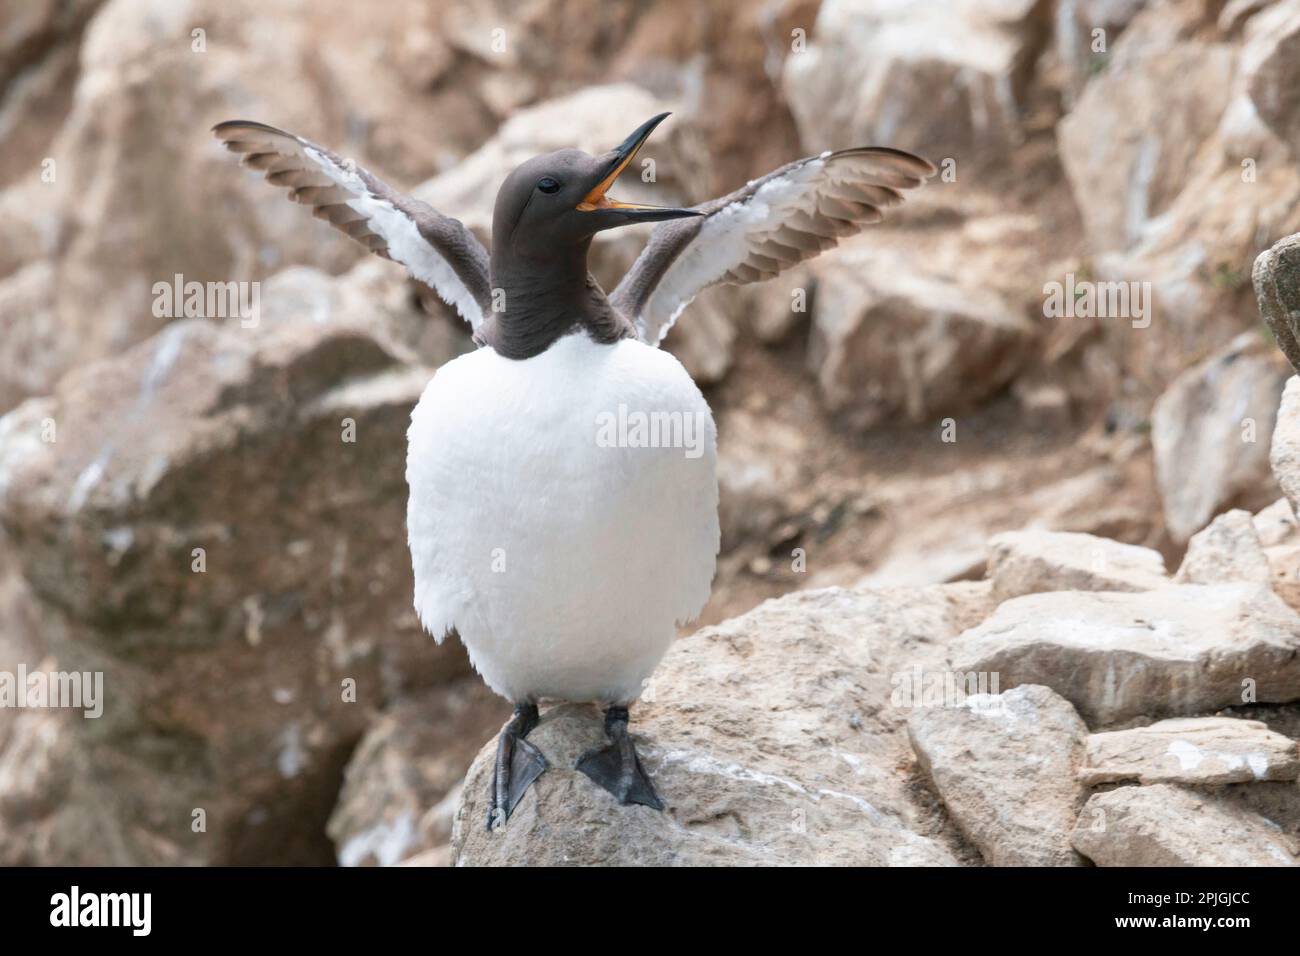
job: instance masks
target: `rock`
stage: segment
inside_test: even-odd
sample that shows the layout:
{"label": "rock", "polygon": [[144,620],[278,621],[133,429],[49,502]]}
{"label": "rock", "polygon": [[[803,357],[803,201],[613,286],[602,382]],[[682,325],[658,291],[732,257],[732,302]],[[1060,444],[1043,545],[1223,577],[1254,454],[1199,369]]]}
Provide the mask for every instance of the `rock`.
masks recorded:
{"label": "rock", "polygon": [[1059,152],[1088,232],[1090,280],[1125,284],[1144,300],[1142,315],[1131,309],[1100,322],[1107,355],[1118,364],[1125,389],[1144,406],[1187,367],[1254,325],[1248,282],[1251,261],[1262,243],[1300,228],[1300,173],[1286,145],[1260,119],[1248,92],[1249,65],[1261,49],[1272,45],[1271,11],[1246,10],[1225,27],[1215,23],[1216,7],[1203,4],[1146,5],[1113,45],[1074,110],[1057,125]]}
{"label": "rock", "polygon": [[807,438],[805,434],[770,417],[735,408],[725,415],[726,428],[719,428],[718,471],[720,523],[723,529],[723,550],[730,550],[745,539],[765,536],[790,516],[792,499],[799,487],[809,481],[805,466]]}
{"label": "rock", "polygon": [[945,539],[941,544],[925,541],[910,543],[905,547],[891,549],[877,567],[857,581],[858,587],[912,587],[982,578],[985,574],[987,559],[986,535],[979,531],[951,534],[948,529],[936,529],[935,533]]}
{"label": "rock", "polygon": [[1300,529],[1290,502],[1285,498],[1281,498],[1255,515],[1252,520],[1253,525],[1261,546],[1268,548],[1280,545],[1293,538]]}
{"label": "rock", "polygon": [[1072,837],[1073,847],[1099,866],[1296,866],[1296,850],[1291,840],[1266,818],[1240,809],[1211,796],[1164,784],[1142,787],[1125,787],[1093,795],[1082,811]]}
{"label": "rock", "polygon": [[[963,0],[922,6],[861,0],[626,4],[399,0],[380,9],[206,0],[0,0],[0,414],[0,545],[0,670],[40,665],[102,669],[111,692],[103,721],[0,710],[0,863],[445,863],[460,790],[450,782],[500,718],[470,707],[454,740],[442,724],[472,683],[457,647],[433,648],[410,616],[401,520],[404,415],[432,367],[469,346],[464,326],[391,264],[370,257],[235,166],[205,134],[215,120],[246,114],[303,132],[412,189],[484,230],[496,183],[513,160],[556,145],[604,149],[657,108],[678,111],[648,145],[656,183],[631,175],[615,194],[654,201],[697,202],[805,153],[874,141],[957,162],[887,224],[768,284],[707,290],[666,342],[704,384],[745,369],[710,396],[724,428],[720,474],[727,555],[711,620],[784,588],[863,579],[878,587],[980,576],[992,530],[1059,527],[1169,547],[1193,537],[1180,581],[1259,580],[1263,547],[1278,596],[1300,608],[1300,541],[1289,499],[1255,517],[1256,546],[1238,514],[1200,529],[1226,508],[1262,506],[1279,496],[1247,431],[1273,427],[1280,364],[1267,342],[1218,352],[1254,322],[1245,275],[1259,248],[1300,227],[1295,0],[1143,5],[1135,0]],[[1147,704],[1184,714],[1290,677],[1294,627],[1261,597],[1222,610],[1112,556],[1105,574],[1078,555],[1015,550],[990,567],[990,580],[951,587],[846,599],[846,623],[824,608],[705,635],[711,660],[704,704],[691,697],[696,671],[677,664],[679,696],[645,704],[647,750],[686,801],[663,838],[678,858],[792,862],[978,860],[925,783],[903,733],[908,708],[884,706],[882,684],[916,662],[943,672],[954,633],[981,625],[994,599],[1065,587],[1032,661],[1047,677],[1142,722]],[[550,780],[579,794],[574,817],[544,790],[533,819],[493,849],[467,830],[461,860],[555,858],[528,843],[558,819],[571,859],[655,857],[658,832],[629,833],[566,764]],[[262,281],[261,330],[178,322],[151,311],[151,284],[180,272],[195,280]],[[1148,282],[1149,327],[1111,319],[1043,323],[1043,278],[1064,278],[1058,262],[1085,279]],[[1256,289],[1277,343],[1296,360],[1293,249],[1285,242],[1261,259]],[[1145,427],[1152,404],[1187,367],[1206,358],[1196,384],[1154,428],[1167,519],[1154,497]],[[590,713],[559,710],[541,730],[567,759],[599,724]],[[645,231],[603,236],[593,258],[607,288],[639,250]],[[806,368],[843,425],[876,429],[845,444],[795,383]],[[766,712],[765,685],[733,673],[745,645],[778,642],[756,667],[777,689],[777,712]],[[937,431],[905,424],[960,413],[960,444],[927,447]],[[1115,434],[1066,440],[1110,405]],[[1278,426],[1277,473],[1289,496],[1295,456]],[[771,632],[785,632],[833,652],[816,661]],[[1028,642],[1031,625],[1008,599],[1011,633]],[[1085,54],[1092,26],[1104,27],[1110,53]],[[794,546],[808,549],[808,575],[788,568]],[[1232,789],[1297,793],[1291,780]],[[848,731],[832,704],[857,706]],[[357,704],[337,699],[354,680]]]}
{"label": "rock", "polygon": [[[791,29],[811,24],[818,0],[789,0],[775,7],[756,7],[747,0],[719,0],[705,9],[693,0],[660,0],[651,6],[551,0],[525,4],[484,3],[480,0],[450,0],[428,10],[430,41],[444,40],[456,58],[443,73],[437,89],[462,88],[467,110],[479,111],[481,99],[497,120],[506,121],[521,108],[592,85],[623,81],[689,101],[708,144],[709,177],[699,183],[708,195],[719,195],[797,155],[797,138],[793,122],[774,79],[788,53]],[[411,69],[420,69],[427,59],[413,50]],[[763,136],[754,138],[752,130],[761,125]],[[590,116],[593,125],[605,117]]]}
{"label": "rock", "polygon": [[1058,150],[1069,182],[1078,202],[1093,250],[1123,249],[1137,243],[1152,221],[1167,211],[1191,179],[1202,144],[1211,136],[1230,99],[1235,58],[1231,44],[1193,40],[1182,34],[1183,22],[1195,20],[1196,11],[1143,11],[1110,47],[1105,70],[1091,78],[1075,106],[1057,125]]}
{"label": "rock", "polygon": [[1105,51],[1094,51],[1097,30],[1104,31],[1102,35],[1108,49],[1141,9],[1144,0],[1078,0],[1057,7],[1054,35],[1055,52],[1064,70],[1067,80],[1064,91],[1068,104],[1072,107],[1087,83],[1106,63]]}
{"label": "rock", "polygon": [[1276,703],[1300,699],[1300,617],[1266,587],[1233,584],[1171,586],[1141,593],[1087,592],[1056,592],[1019,597],[1003,603],[986,622],[962,635],[952,647],[953,668],[959,672],[998,673],[1003,689],[1027,683],[1047,685],[1071,702],[1092,727],[1143,715],[1168,716],[1204,713],[1252,699]]}
{"label": "rock", "polygon": [[[408,278],[404,271],[376,257],[367,257],[342,276],[334,277],[309,266],[292,267],[274,275],[261,285],[261,307],[263,323],[303,322],[362,325],[389,340],[408,348],[422,363],[432,366],[473,349],[470,326],[458,317],[446,313],[442,300],[425,304],[424,296],[432,300],[437,297]],[[430,318],[432,313],[445,321]]]}
{"label": "rock", "polygon": [[[1249,262],[1256,252],[1256,230],[1247,227],[1245,219],[1278,223],[1274,228],[1295,228],[1285,219],[1300,208],[1300,175],[1294,166],[1270,162],[1256,182],[1242,183],[1243,169],[1226,165],[1198,171],[1196,180],[1179,196],[1162,229],[1130,250],[1099,253],[1091,266],[1099,288],[1128,288],[1131,301],[1143,303],[1140,314],[1135,308],[1100,322],[1107,354],[1117,360],[1128,390],[1146,404],[1210,351],[1231,348],[1234,335],[1251,334],[1268,359],[1283,362],[1260,337],[1249,290]],[[1206,197],[1237,197],[1241,198],[1206,204]]]}
{"label": "rock", "polygon": [[1300,253],[1300,233],[1280,240],[1256,258],[1252,272],[1252,279],[1260,311],[1278,346],[1286,356],[1293,369],[1300,372]]}
{"label": "rock", "polygon": [[453,861],[450,845],[445,844],[416,854],[401,861],[397,866],[408,867],[447,867],[453,865]]}
{"label": "rock", "polygon": [[1193,204],[1193,195],[1223,195],[1245,188],[1245,202],[1206,206],[1199,222],[1176,222],[1166,235],[1208,233],[1212,238],[1207,242],[1189,238],[1180,244],[1168,239],[1149,255],[1136,255],[1122,269],[1124,279],[1140,279],[1145,272],[1153,278],[1155,334],[1141,338],[1129,364],[1150,361],[1159,371],[1162,382],[1171,380],[1178,370],[1203,356],[1206,348],[1227,344],[1230,335],[1245,330],[1263,338],[1267,354],[1290,372],[1282,357],[1268,347],[1268,334],[1258,327],[1255,297],[1250,294],[1250,261],[1259,248],[1258,232],[1248,230],[1240,218],[1243,214],[1271,224],[1270,234],[1293,231],[1300,225],[1300,167],[1280,161],[1275,148],[1258,183],[1240,183],[1243,171],[1229,167],[1218,174],[1200,179],[1179,202],[1180,219],[1194,216],[1184,208]]}
{"label": "rock", "polygon": [[343,787],[326,830],[337,848],[340,866],[391,865],[443,848],[449,843],[452,814],[459,799],[459,784],[482,742],[493,738],[510,713],[510,706],[487,689],[477,676],[471,676],[394,705],[371,726],[346,767]]}
{"label": "rock", "polygon": [[1074,776],[1083,755],[1087,729],[1070,703],[1046,687],[1026,685],[995,695],[973,695],[957,707],[926,707],[915,711],[909,722],[909,734],[920,764],[934,784],[954,821],[979,849],[987,863],[996,866],[1066,866],[1080,863],[1070,844],[1070,833],[1084,796]]}
{"label": "rock", "polygon": [[787,58],[782,83],[804,143],[832,148],[871,143],[888,143],[938,156],[970,156],[982,149],[1002,148],[1018,142],[1025,77],[1048,34],[1042,8],[1031,2],[912,5],[882,4],[869,0],[827,0],[821,6],[806,49]]}
{"label": "rock", "polygon": [[748,328],[759,341],[770,345],[780,345],[798,328],[807,323],[809,308],[815,291],[816,279],[815,273],[809,265],[800,265],[762,283],[739,287],[733,290],[740,299],[739,313],[748,318]]}
{"label": "rock", "polygon": [[856,428],[868,428],[894,416],[916,423],[941,414],[965,409],[1004,386],[1028,356],[1035,330],[1017,309],[995,291],[926,271],[921,263],[898,252],[853,243],[825,256],[817,266],[818,283],[812,311],[813,333],[808,355],[826,406]]}
{"label": "rock", "polygon": [[1156,476],[1170,533],[1177,541],[1185,541],[1223,508],[1237,503],[1262,505],[1276,496],[1269,466],[1266,436],[1273,435],[1279,394],[1286,376],[1255,334],[1243,333],[1224,350],[1181,374],[1158,399],[1153,410],[1151,439],[1155,457]]}
{"label": "rock", "polygon": [[1162,555],[1152,549],[1130,545],[1088,534],[1034,530],[1024,530],[996,535],[989,544],[989,574],[996,595],[1002,600],[1023,595],[1047,591],[1146,591],[1169,583]]}
{"label": "rock", "polygon": [[[0,420],[0,522],[30,598],[32,622],[62,669],[102,671],[108,692],[102,719],[71,721],[63,732],[87,785],[71,789],[53,769],[44,779],[46,812],[25,824],[44,833],[40,862],[109,863],[331,862],[335,855],[323,835],[345,760],[374,713],[409,691],[433,687],[468,670],[462,650],[452,642],[439,648],[424,634],[410,608],[411,580],[405,541],[405,436],[410,410],[431,373],[371,329],[302,316],[248,328],[183,321],[119,357],[72,372],[49,398],[29,400]],[[196,808],[206,813],[206,832],[191,830]]]}
{"label": "rock", "polygon": [[732,367],[733,349],[736,338],[740,301],[734,288],[719,286],[707,289],[691,303],[681,320],[675,323],[663,340],[662,347],[676,356],[697,384],[706,385],[720,381]]}
{"label": "rock", "polygon": [[446,147],[485,134],[471,110],[435,112],[448,96],[408,87],[394,69],[375,70],[423,17],[420,5],[404,0],[380,11],[307,9],[287,23],[277,7],[247,1],[104,3],[85,29],[69,113],[43,152],[55,163],[52,182],[39,179],[45,170],[34,166],[24,182],[51,207],[40,227],[58,240],[48,245],[23,243],[21,266],[49,252],[54,274],[44,289],[50,327],[64,330],[55,347],[43,351],[39,365],[10,383],[3,376],[23,368],[7,337],[0,340],[0,397],[45,393],[67,369],[123,350],[158,331],[171,317],[155,313],[151,288],[179,273],[194,281],[259,281],[286,264],[303,263],[337,274],[364,252],[276,194],[258,175],[236,168],[205,130],[232,115],[272,121],[339,150],[403,186],[433,173]]}
{"label": "rock", "polygon": [[6,147],[0,161],[0,187],[24,176],[48,158],[48,148],[69,110],[78,67],[78,49],[85,24],[103,0],[75,0],[65,3],[52,0],[5,0],[0,3],[0,23],[5,24],[0,36],[0,94],[4,108],[0,113],[0,139]]}
{"label": "rock", "polygon": [[1200,584],[1215,584],[1233,582],[1269,583],[1272,579],[1272,571],[1254,526],[1251,514],[1243,510],[1233,510],[1217,516],[1210,525],[1192,537],[1183,561],[1175,577],[1177,583]]}
{"label": "rock", "polygon": [[1300,377],[1293,376],[1286,383],[1273,432],[1270,453],[1270,462],[1273,474],[1294,511],[1300,501]]}
{"label": "rock", "polygon": [[1280,3],[1257,18],[1268,25],[1259,31],[1264,39],[1259,48],[1247,59],[1246,72],[1249,95],[1260,117],[1274,132],[1281,141],[1290,144],[1295,151],[1300,148],[1300,106],[1300,38],[1300,8],[1293,3]]}
{"label": "rock", "polygon": [[1024,378],[1017,378],[1011,388],[1025,421],[1041,427],[1045,430],[1058,431],[1068,430],[1072,424],[1072,400],[1068,390],[1060,385],[1034,383]]}
{"label": "rock", "polygon": [[[67,865],[129,865],[132,857],[114,852],[113,840],[127,837],[126,812],[113,820],[106,819],[110,813],[124,811],[109,788],[77,771],[87,755],[74,724],[81,716],[51,710],[27,709],[5,717],[8,732],[0,735],[0,850],[0,857],[7,866],[39,866],[55,860]],[[180,858],[175,847],[156,842],[152,858],[175,864]],[[78,807],[78,811],[68,813],[67,806]],[[42,661],[41,666],[53,665],[55,661]]]}
{"label": "rock", "polygon": [[74,0],[70,2],[55,0],[4,0],[0,7],[5,27],[0,37],[0,90],[8,85],[22,70],[69,36],[75,37],[80,31],[80,27],[102,0]]}
{"label": "rock", "polygon": [[[929,472],[923,479],[908,475],[874,486],[872,500],[884,519],[878,535],[864,549],[874,557],[871,572],[862,579],[853,574],[827,584],[858,580],[860,586],[911,586],[986,577],[991,539],[1008,527],[1031,525],[1034,529],[1065,528],[1129,540],[1155,539],[1156,524],[1149,516],[1160,508],[1149,482],[1149,461],[1141,463],[1146,475],[1135,479],[1130,469],[1115,461],[1083,465],[1077,451],[1033,456],[1033,469],[1025,468],[1024,459],[996,455],[977,467],[963,466]],[[942,423],[924,440],[923,456],[951,455],[963,448],[965,418],[957,426],[958,442],[942,444]],[[1141,487],[1141,499],[1131,493]]]}
{"label": "rock", "polygon": [[1300,775],[1300,753],[1294,740],[1268,729],[1264,722],[1226,717],[1202,717],[1163,720],[1145,727],[1091,735],[1087,743],[1087,760],[1078,773],[1084,786],[1135,780],[1143,784],[1174,783],[1193,785],[1217,785],[1272,780],[1296,780]]}
{"label": "rock", "polygon": [[[612,80],[632,81],[688,104],[703,119],[696,134],[704,160],[687,177],[693,202],[723,193],[799,154],[795,126],[772,79],[786,50],[770,38],[810,19],[816,0],[793,0],[776,11],[728,0],[701,11],[692,0],[666,0],[653,9],[547,0],[521,5],[452,0],[432,6],[417,0],[398,0],[379,9],[310,7],[286,15],[284,4],[234,0],[37,2],[7,4],[1,41],[0,185],[14,184],[0,199],[0,279],[47,256],[56,275],[43,287],[52,326],[70,333],[33,368],[6,354],[7,338],[0,332],[0,413],[25,396],[47,392],[67,369],[122,350],[158,331],[167,318],[151,314],[150,286],[179,272],[196,281],[258,281],[290,265],[309,265],[337,275],[363,255],[361,248],[285,201],[252,173],[239,171],[205,132],[215,121],[241,116],[268,121],[330,146],[406,190],[455,164],[534,103]],[[569,147],[616,125],[618,134],[599,143],[606,150],[647,114],[600,108],[584,113],[552,113],[557,142]],[[667,179],[676,176],[665,144],[685,125],[680,114],[649,146]],[[54,160],[58,178],[44,183],[44,159]],[[498,183],[475,200],[490,207]]]}
{"label": "rock", "polygon": [[[107,809],[117,806],[116,795],[98,780],[77,771],[85,757],[84,726],[93,722],[74,709],[7,706],[0,708],[0,864],[11,866],[36,866],[56,861],[72,865],[99,865],[130,862],[112,851],[123,825],[116,825]],[[11,544],[0,533],[0,671],[17,681],[23,667],[29,673],[59,671],[60,660],[50,653],[46,633],[28,587],[18,572]],[[95,813],[65,811],[67,807],[94,808]]]}
{"label": "rock", "polygon": [[908,707],[881,706],[891,698],[891,675],[915,659],[936,660],[934,644],[955,632],[970,600],[985,601],[982,589],[958,588],[853,592],[837,588],[791,594],[716,627],[705,628],[673,645],[632,716],[640,756],[668,808],[663,814],[640,806],[623,807],[572,767],[581,753],[604,740],[599,713],[592,708],[567,704],[546,710],[530,738],[551,763],[502,829],[490,834],[484,828],[493,746],[483,748],[468,773],[453,835],[458,864],[606,865],[807,864],[947,865],[956,861],[945,845],[925,834],[899,768],[910,760],[904,730]]}
{"label": "rock", "polygon": [[1264,550],[1272,572],[1272,584],[1275,592],[1290,606],[1300,611],[1300,544],[1286,544]]}
{"label": "rock", "polygon": [[1290,503],[1286,498],[1282,498],[1254,516],[1253,524],[1270,567],[1274,590],[1292,607],[1300,608],[1300,534],[1300,530]]}
{"label": "rock", "polygon": [[77,329],[60,324],[51,309],[50,296],[56,280],[56,271],[47,260],[38,260],[21,267],[10,275],[0,280],[0,380],[0,411],[6,410],[27,396],[45,391],[64,369],[61,357],[74,347]]}

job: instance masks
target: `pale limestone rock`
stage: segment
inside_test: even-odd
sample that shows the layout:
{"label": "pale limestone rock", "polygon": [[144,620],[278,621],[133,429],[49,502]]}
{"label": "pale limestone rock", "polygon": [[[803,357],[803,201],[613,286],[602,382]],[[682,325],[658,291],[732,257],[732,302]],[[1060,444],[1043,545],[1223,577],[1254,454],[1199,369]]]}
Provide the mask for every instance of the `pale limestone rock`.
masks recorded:
{"label": "pale limestone rock", "polygon": [[1293,3],[1280,3],[1272,10],[1266,12],[1268,30],[1262,30],[1263,41],[1247,60],[1245,69],[1249,94],[1260,116],[1283,142],[1291,144],[1293,150],[1300,151],[1300,7]]}
{"label": "pale limestone rock", "polygon": [[1273,575],[1249,512],[1238,509],[1219,515],[1208,527],[1192,536],[1183,561],[1175,577],[1176,583],[1203,584],[1215,584],[1237,582],[1270,583]]}
{"label": "pale limestone rock", "polygon": [[482,741],[492,738],[509,715],[510,706],[487,688],[475,674],[397,704],[372,724],[348,763],[342,788],[327,827],[341,866],[392,865],[440,849],[445,857],[461,780]]}
{"label": "pale limestone rock", "polygon": [[1019,141],[1022,69],[1035,54],[1045,32],[1038,16],[1044,9],[1030,2],[979,3],[882,4],[868,0],[828,0],[822,4],[805,51],[786,58],[783,86],[804,142],[836,147],[889,141],[907,149],[925,148],[943,155],[967,155],[986,143],[1009,145]]}
{"label": "pale limestone rock", "polygon": [[1002,689],[1028,683],[1047,685],[1070,701],[1092,727],[1143,715],[1174,716],[1208,712],[1245,701],[1252,692],[1258,701],[1276,703],[1300,699],[1300,617],[1264,585],[1227,584],[1170,586],[1140,593],[1091,592],[1055,592],[1025,596],[1004,602],[987,621],[963,634],[952,646],[953,667],[960,672],[998,673]]}
{"label": "pale limestone rock", "polygon": [[1273,473],[1294,511],[1300,502],[1300,377],[1293,376],[1287,382],[1277,414],[1276,425],[1272,434],[1270,461]]}
{"label": "pale limestone rock", "polygon": [[1085,796],[1074,775],[1083,757],[1087,729],[1070,703],[1045,686],[1023,685],[998,695],[989,694],[968,696],[960,706],[916,709],[909,723],[910,738],[922,768],[928,774],[954,821],[980,850],[986,862],[996,866],[1069,866],[1081,863],[1070,846],[1070,832]]}
{"label": "pale limestone rock", "polygon": [[1223,350],[1178,376],[1160,397],[1153,408],[1151,441],[1155,456],[1156,476],[1170,533],[1177,540],[1187,540],[1225,506],[1244,498],[1271,499],[1275,494],[1269,468],[1269,435],[1273,434],[1282,377],[1275,353],[1270,354],[1256,333],[1244,333]]}
{"label": "pale limestone rock", "polygon": [[1091,735],[1087,743],[1087,761],[1078,774],[1084,786],[1135,780],[1143,784],[1166,783],[1209,785],[1295,779],[1300,776],[1300,756],[1296,741],[1271,730],[1260,721],[1224,717],[1171,718],[1143,727]]}
{"label": "pale limestone rock", "polygon": [[[405,537],[405,437],[411,410],[431,373],[378,331],[375,314],[317,322],[312,315],[284,313],[254,329],[183,320],[118,357],[76,369],[48,398],[28,400],[0,419],[0,528],[26,586],[31,630],[54,646],[62,669],[102,671],[107,692],[103,718],[60,722],[51,743],[67,756],[51,763],[24,759],[28,807],[0,804],[0,860],[101,864],[331,863],[335,855],[323,835],[345,760],[374,714],[405,691],[436,687],[469,669],[459,645],[434,646],[410,610],[411,572]],[[20,725],[7,753],[26,753],[22,739],[46,731],[43,724]],[[206,810],[206,832],[196,838],[190,816],[196,806]],[[49,422],[57,424],[57,441],[42,440]]]}
{"label": "pale limestone rock", "polygon": [[624,806],[572,768],[581,752],[604,741],[600,715],[594,708],[567,704],[543,710],[541,722],[529,737],[551,763],[502,829],[489,834],[484,826],[494,744],[481,750],[467,777],[453,835],[459,864],[585,865],[590,864],[801,864],[950,865],[956,861],[944,844],[921,834],[900,768],[910,760],[905,730],[909,707],[890,705],[892,672],[955,633],[970,601],[984,602],[978,588],[961,587],[855,592],[836,588],[798,593],[768,602],[747,614],[677,641],[652,679],[647,696],[632,708],[632,728],[643,761],[668,809],[661,813],[639,806]]}
{"label": "pale limestone rock", "polygon": [[1280,498],[1271,505],[1257,513],[1252,520],[1261,546],[1267,548],[1281,545],[1293,537],[1300,529],[1289,501],[1285,498]]}
{"label": "pale limestone rock", "polygon": [[1267,818],[1227,803],[1214,796],[1163,784],[1121,788],[1093,795],[1082,810],[1072,836],[1073,847],[1099,866],[1297,866],[1296,844]]}
{"label": "pale limestone rock", "polygon": [[867,428],[893,416],[915,421],[967,408],[1006,384],[1027,358],[1035,335],[1033,327],[1009,301],[968,274],[936,274],[903,251],[892,251],[852,243],[827,255],[816,267],[818,283],[812,311],[813,330],[808,359],[828,408],[857,428]]}
{"label": "pale limestone rock", "polygon": [[988,575],[993,582],[994,592],[1003,600],[1027,594],[1049,591],[1144,591],[1168,584],[1163,557],[1152,549],[1125,544],[1090,534],[1036,530],[1024,530],[999,534],[990,541]]}

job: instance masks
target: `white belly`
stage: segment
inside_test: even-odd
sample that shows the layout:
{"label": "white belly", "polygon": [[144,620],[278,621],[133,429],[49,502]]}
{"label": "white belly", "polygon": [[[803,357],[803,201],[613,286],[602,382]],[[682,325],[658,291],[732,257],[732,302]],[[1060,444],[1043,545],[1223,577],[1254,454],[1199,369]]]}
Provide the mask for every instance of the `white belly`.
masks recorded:
{"label": "white belly", "polygon": [[514,362],[484,348],[440,367],[412,414],[407,462],[409,539],[415,576],[415,606],[425,627],[439,640],[453,627],[458,631],[477,670],[495,691],[515,702],[542,698],[623,703],[635,700],[674,637],[677,624],[695,618],[708,598],[719,543],[714,423],[704,398],[675,357],[632,340],[601,346],[582,333],[569,335],[535,358]]}

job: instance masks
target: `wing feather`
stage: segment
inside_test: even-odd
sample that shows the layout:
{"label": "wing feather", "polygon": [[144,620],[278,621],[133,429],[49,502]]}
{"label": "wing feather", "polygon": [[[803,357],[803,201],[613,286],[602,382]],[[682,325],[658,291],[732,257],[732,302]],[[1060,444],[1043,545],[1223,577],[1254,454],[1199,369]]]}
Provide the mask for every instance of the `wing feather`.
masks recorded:
{"label": "wing feather", "polygon": [[681,312],[701,290],[720,282],[739,284],[762,281],[837,245],[839,241],[884,218],[885,211],[902,204],[905,192],[919,187],[936,171],[928,161],[908,153],[888,148],[865,147],[824,153],[793,162],[724,197],[696,206],[705,217],[664,222],[656,228],[648,245],[612,294],[613,303],[633,320],[641,340],[657,346]]}
{"label": "wing feather", "polygon": [[404,265],[413,277],[431,288],[477,331],[490,308],[491,298],[487,252],[477,238],[460,222],[440,213],[425,203],[398,192],[365,169],[306,139],[259,122],[237,120],[220,123],[212,131],[231,152],[241,156],[244,166],[264,172],[268,182],[288,189],[291,201],[312,207],[312,215],[329,223],[376,254]]}

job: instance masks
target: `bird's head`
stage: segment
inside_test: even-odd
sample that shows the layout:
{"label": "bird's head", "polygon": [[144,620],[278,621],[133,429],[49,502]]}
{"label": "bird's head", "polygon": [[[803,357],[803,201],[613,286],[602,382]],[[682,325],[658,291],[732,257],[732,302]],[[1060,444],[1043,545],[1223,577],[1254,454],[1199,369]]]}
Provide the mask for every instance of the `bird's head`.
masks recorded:
{"label": "bird's head", "polygon": [[518,167],[506,178],[498,193],[494,209],[493,230],[494,251],[501,247],[528,258],[547,258],[575,247],[584,246],[597,232],[622,225],[697,216],[701,214],[690,209],[621,202],[608,196],[609,188],[629,164],[650,134],[669,114],[663,112],[644,123],[614,149],[597,157],[576,149],[567,149],[532,158]]}

